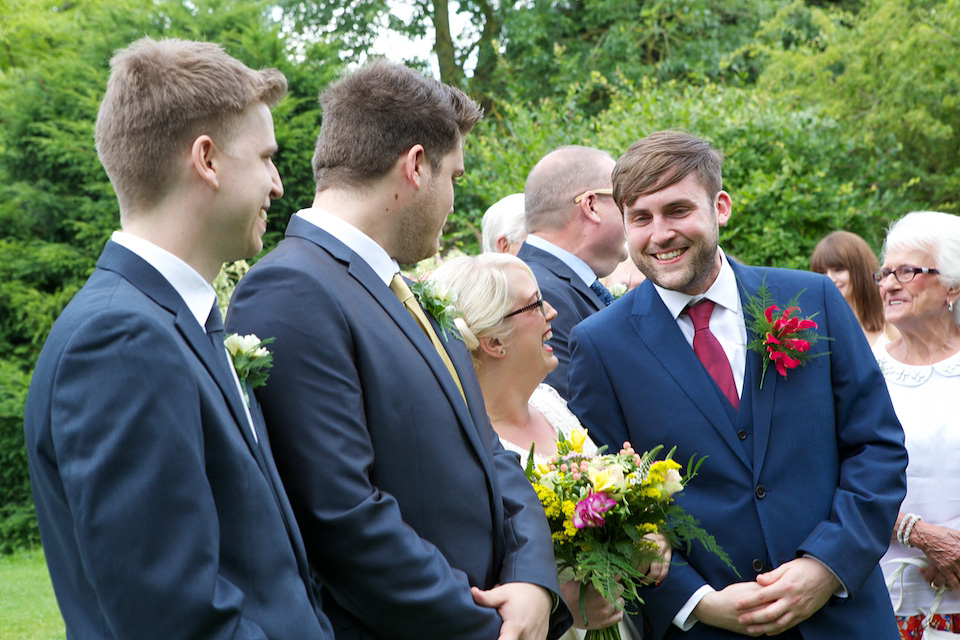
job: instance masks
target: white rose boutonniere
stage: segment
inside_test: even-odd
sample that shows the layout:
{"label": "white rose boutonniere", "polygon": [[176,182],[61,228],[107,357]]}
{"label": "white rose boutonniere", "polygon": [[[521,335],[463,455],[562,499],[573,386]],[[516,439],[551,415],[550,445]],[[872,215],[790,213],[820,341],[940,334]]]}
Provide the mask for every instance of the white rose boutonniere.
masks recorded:
{"label": "white rose boutonniere", "polygon": [[614,283],[607,288],[615,300],[627,293],[628,289],[627,285],[623,283]]}
{"label": "white rose boutonniere", "polygon": [[454,324],[454,320],[462,315],[457,308],[455,294],[444,286],[435,281],[424,279],[413,279],[410,284],[410,288],[423,310],[434,318],[440,326],[444,339],[448,338],[445,332],[450,331],[455,338],[462,339]]}
{"label": "white rose boutonniere", "polygon": [[269,375],[268,371],[272,366],[272,355],[265,345],[275,341],[272,337],[261,341],[254,333],[243,336],[236,334],[230,334],[224,339],[224,344],[232,360],[234,368],[241,383],[245,401],[249,404],[247,385],[252,389],[265,384]]}

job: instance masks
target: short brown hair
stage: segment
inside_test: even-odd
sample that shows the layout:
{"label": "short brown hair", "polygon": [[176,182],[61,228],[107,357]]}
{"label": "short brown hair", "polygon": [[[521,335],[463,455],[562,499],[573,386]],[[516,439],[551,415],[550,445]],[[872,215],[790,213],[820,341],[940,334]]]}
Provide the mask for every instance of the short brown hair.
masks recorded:
{"label": "short brown hair", "polygon": [[275,69],[254,71],[229,55],[217,44],[173,39],[155,40],[144,37],[116,53],[110,62],[111,73],[96,122],[95,135],[97,153],[115,189],[122,211],[131,207],[148,206],[156,202],[175,181],[175,158],[200,135],[207,134],[224,146],[232,141],[241,116],[255,102],[271,106],[286,94],[287,84],[284,75]]}
{"label": "short brown hair", "polygon": [[439,167],[445,155],[452,151],[482,116],[482,109],[459,89],[440,83],[402,65],[379,59],[342,78],[328,87],[319,97],[323,113],[313,161],[317,191],[336,185],[362,187],[387,173],[400,156],[416,144],[421,144],[433,170]]}
{"label": "short brown hair", "polygon": [[861,324],[867,331],[880,331],[884,324],[883,302],[877,286],[873,279],[873,274],[878,270],[878,260],[868,244],[858,235],[845,231],[833,231],[818,242],[810,259],[810,270],[824,275],[828,269],[846,270],[849,275],[852,294],[852,306]]}
{"label": "short brown hair", "polygon": [[634,142],[618,161],[613,172],[613,198],[622,211],[639,197],[661,190],[684,179],[692,172],[696,172],[700,184],[712,199],[722,190],[722,154],[708,143],[692,135],[676,131],[658,131]]}

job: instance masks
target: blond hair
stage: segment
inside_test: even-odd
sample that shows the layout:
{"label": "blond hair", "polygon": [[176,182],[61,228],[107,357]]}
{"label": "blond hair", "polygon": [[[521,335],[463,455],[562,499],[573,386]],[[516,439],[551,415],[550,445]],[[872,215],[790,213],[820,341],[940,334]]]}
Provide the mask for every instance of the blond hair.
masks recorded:
{"label": "blond hair", "polygon": [[272,107],[287,91],[286,77],[274,68],[256,72],[229,55],[217,44],[173,39],[155,40],[144,37],[116,53],[110,62],[111,73],[96,122],[95,137],[97,153],[116,191],[122,211],[154,205],[177,181],[176,160],[198,136],[206,134],[225,147],[232,143],[246,108],[259,102]]}
{"label": "blond hair", "polygon": [[457,319],[457,324],[466,345],[473,356],[475,368],[478,363],[477,357],[480,341],[487,338],[496,338],[505,343],[512,332],[504,328],[504,317],[515,303],[508,267],[513,266],[520,268],[536,281],[534,274],[522,260],[510,254],[496,253],[486,253],[476,256],[462,256],[444,263],[430,275],[430,279],[443,285],[456,295],[456,305],[463,317]]}

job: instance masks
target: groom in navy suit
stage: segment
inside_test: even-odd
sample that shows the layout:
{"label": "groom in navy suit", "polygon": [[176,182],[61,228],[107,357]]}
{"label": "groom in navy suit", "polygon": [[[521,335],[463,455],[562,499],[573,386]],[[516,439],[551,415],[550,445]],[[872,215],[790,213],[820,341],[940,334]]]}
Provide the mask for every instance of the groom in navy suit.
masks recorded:
{"label": "groom in navy suit", "polygon": [[270,157],[276,149],[270,107],[286,92],[286,80],[277,70],[253,71],[210,43],[142,39],[116,55],[96,125],[96,149],[118,195],[122,228],[107,244],[91,277],[55,322],[33,374],[24,420],[26,447],[39,526],[51,578],[69,639],[332,639],[331,627],[314,602],[305,550],[271,456],[267,435],[255,400],[247,405],[223,344],[223,328],[212,282],[222,264],[260,252],[267,208],[284,190]]}
{"label": "groom in navy suit", "polygon": [[[721,189],[721,155],[702,140],[677,132],[658,132],[634,143],[618,162],[613,175],[614,198],[622,211],[630,255],[648,280],[613,305],[574,328],[570,375],[571,407],[598,441],[616,448],[628,439],[637,450],[677,446],[676,460],[706,455],[699,474],[678,497],[678,503],[701,522],[733,559],[733,569],[699,546],[674,551],[675,561],[662,585],[644,589],[641,610],[652,628],[651,637],[720,639],[768,634],[810,640],[897,639],[898,633],[878,561],[886,548],[905,488],[903,435],[872,354],[849,307],[829,279],[806,272],[739,266],[718,247],[718,230],[731,216],[731,197]],[[814,316],[821,336],[807,364],[781,375],[771,364],[761,380],[762,355],[747,349],[751,320],[744,303],[765,284],[780,310],[798,294],[799,316]]]}
{"label": "groom in navy suit", "polygon": [[453,209],[454,184],[464,171],[462,141],[482,113],[462,92],[399,65],[377,60],[332,85],[322,94],[323,120],[313,161],[317,187],[313,207],[295,213],[279,246],[250,270],[235,290],[227,325],[233,330],[274,337],[275,364],[269,382],[258,390],[279,468],[304,535],[310,561],[324,587],[324,605],[338,638],[503,640],[554,637],[570,624],[568,611],[558,599],[557,571],[545,515],[515,456],[504,451],[490,424],[470,356],[452,326],[443,327],[420,306],[398,268],[435,254],[445,220]]}

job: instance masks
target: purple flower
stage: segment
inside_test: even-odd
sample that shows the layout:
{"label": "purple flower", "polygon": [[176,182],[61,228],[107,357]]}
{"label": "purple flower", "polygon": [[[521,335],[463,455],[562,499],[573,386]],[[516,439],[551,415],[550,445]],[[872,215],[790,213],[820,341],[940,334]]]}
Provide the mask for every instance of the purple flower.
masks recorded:
{"label": "purple flower", "polygon": [[604,491],[590,494],[576,505],[572,520],[575,527],[579,529],[590,527],[600,527],[605,523],[602,513],[613,507],[616,503],[615,499],[609,498]]}

